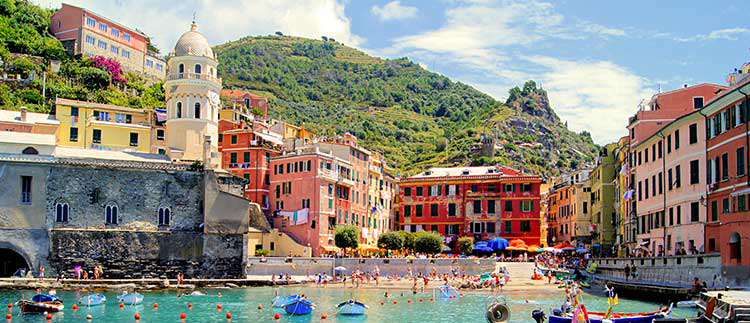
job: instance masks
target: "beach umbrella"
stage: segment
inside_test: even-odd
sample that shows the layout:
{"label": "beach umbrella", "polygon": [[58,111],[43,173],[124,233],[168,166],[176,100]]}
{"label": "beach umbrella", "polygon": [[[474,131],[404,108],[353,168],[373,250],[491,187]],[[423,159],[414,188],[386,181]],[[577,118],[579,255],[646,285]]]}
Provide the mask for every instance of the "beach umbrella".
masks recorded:
{"label": "beach umbrella", "polygon": [[339,267],[335,267],[334,270],[337,271],[344,271],[348,270],[346,268],[342,266],[337,266]]}
{"label": "beach umbrella", "polygon": [[584,253],[588,252],[588,250],[584,248],[580,247],[578,248],[576,248],[575,251],[579,253]]}
{"label": "beach umbrella", "polygon": [[567,248],[563,248],[560,250],[565,251],[574,251],[577,249],[573,247],[565,247]]}
{"label": "beach umbrella", "polygon": [[551,247],[550,247],[543,248],[543,251],[548,252],[554,252],[555,250],[556,249]]}
{"label": "beach umbrella", "polygon": [[510,246],[505,249],[505,250],[512,251],[525,251],[528,249],[519,247],[511,246]]}
{"label": "beach umbrella", "polygon": [[501,238],[496,238],[492,240],[491,239],[489,246],[496,251],[503,250],[509,246],[509,242],[505,239]]}
{"label": "beach umbrella", "polygon": [[560,243],[554,246],[553,247],[553,248],[558,249],[571,248],[575,248],[572,245],[566,242],[567,243]]}

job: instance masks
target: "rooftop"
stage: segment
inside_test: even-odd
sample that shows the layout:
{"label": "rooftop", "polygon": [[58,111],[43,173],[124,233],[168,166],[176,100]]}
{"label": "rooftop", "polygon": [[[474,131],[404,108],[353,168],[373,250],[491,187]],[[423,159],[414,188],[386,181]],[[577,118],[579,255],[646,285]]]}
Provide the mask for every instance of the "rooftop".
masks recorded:
{"label": "rooftop", "polygon": [[525,174],[517,170],[503,166],[476,166],[472,167],[462,167],[440,168],[432,168],[426,171],[408,178],[404,178],[405,181],[410,179],[414,180],[450,177],[476,177],[480,176],[484,177],[488,176],[517,177],[532,177],[539,178],[538,176]]}
{"label": "rooftop", "polygon": [[39,145],[43,145],[54,146],[56,143],[56,136],[53,134],[44,134],[28,133],[18,132],[4,131],[0,131],[0,143],[7,144],[16,144]]}
{"label": "rooftop", "polygon": [[254,99],[266,99],[265,97],[251,93],[246,91],[239,90],[223,89],[225,90],[221,90],[221,95],[222,95],[235,98],[236,97],[242,97],[247,95]]}
{"label": "rooftop", "polygon": [[107,104],[103,104],[99,103],[75,100],[60,98],[55,99],[55,105],[61,105],[77,107],[86,108],[96,108],[110,110],[120,111],[125,112],[147,114],[150,110],[137,109]]}
{"label": "rooftop", "polygon": [[26,112],[26,121],[21,121],[21,111],[5,110],[0,110],[0,122],[11,122],[26,123],[31,124],[36,123],[59,124],[59,121],[55,119],[54,115],[40,113]]}
{"label": "rooftop", "polygon": [[130,28],[111,19],[87,9],[82,7],[78,7],[67,3],[63,3],[62,5],[63,9],[66,6],[79,9],[85,12],[103,19],[105,19],[109,22],[113,24],[115,24],[122,29],[128,30],[128,31],[132,33],[141,35],[142,36],[147,37],[143,32],[136,30]]}
{"label": "rooftop", "polygon": [[130,161],[135,162],[165,163],[167,164],[171,163],[170,159],[165,155],[120,151],[105,150],[72,148],[68,147],[59,147],[55,148],[54,157],[65,158],[98,159],[105,160]]}

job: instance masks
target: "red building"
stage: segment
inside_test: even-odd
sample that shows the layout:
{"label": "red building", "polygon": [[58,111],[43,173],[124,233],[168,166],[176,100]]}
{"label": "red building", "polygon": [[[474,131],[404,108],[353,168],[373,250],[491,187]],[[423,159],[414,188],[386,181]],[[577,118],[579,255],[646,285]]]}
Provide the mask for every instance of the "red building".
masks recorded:
{"label": "red building", "polygon": [[245,191],[245,197],[261,206],[264,210],[269,210],[271,205],[269,197],[271,184],[271,158],[280,155],[283,142],[280,136],[269,132],[267,126],[263,123],[246,121],[246,118],[240,118],[230,110],[222,110],[219,122],[219,137],[218,148],[222,158],[222,168],[237,176],[242,177],[248,182]]}
{"label": "red building", "polygon": [[463,236],[468,236],[480,239],[499,237],[507,239],[522,239],[528,246],[540,244],[541,232],[540,203],[540,191],[541,177],[533,175],[527,175],[507,167],[458,167],[454,168],[434,168],[415,176],[401,179],[399,183],[399,210],[396,216],[402,230],[414,232],[423,230],[437,232],[452,239]]}
{"label": "red building", "polygon": [[236,110],[238,107],[242,107],[246,113],[250,113],[253,108],[256,108],[263,112],[262,116],[263,120],[267,118],[268,106],[268,99],[264,97],[245,91],[235,90],[230,90],[226,89],[221,91],[221,96],[227,98]]}
{"label": "red building", "polygon": [[746,279],[750,277],[746,266],[750,266],[750,252],[744,249],[750,246],[750,209],[748,205],[750,198],[750,178],[748,174],[748,164],[750,149],[748,136],[748,96],[750,92],[750,83],[746,80],[720,93],[706,105],[702,112],[706,119],[707,145],[707,160],[708,196],[707,200],[701,199],[702,203],[707,201],[708,213],[708,223],[705,230],[706,236],[706,252],[721,252],[723,266],[726,273],[737,275]]}

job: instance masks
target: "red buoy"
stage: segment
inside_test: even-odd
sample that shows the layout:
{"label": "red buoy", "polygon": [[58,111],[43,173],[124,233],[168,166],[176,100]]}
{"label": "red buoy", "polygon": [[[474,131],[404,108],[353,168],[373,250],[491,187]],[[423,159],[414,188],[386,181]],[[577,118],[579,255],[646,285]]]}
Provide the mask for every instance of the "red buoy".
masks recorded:
{"label": "red buoy", "polygon": [[434,298],[431,298],[430,301],[433,302],[434,302]]}
{"label": "red buoy", "polygon": [[281,318],[279,317],[281,317],[279,313],[277,313],[274,315],[274,319],[275,319],[277,320]]}
{"label": "red buoy", "polygon": [[321,315],[321,319],[325,320],[326,318],[327,320],[327,313],[326,315],[325,313]]}
{"label": "red buoy", "polygon": [[189,303],[188,306],[189,309],[192,309],[193,308],[193,304],[191,303]]}
{"label": "red buoy", "polygon": [[393,304],[397,304],[397,301],[395,300],[394,299]]}
{"label": "red buoy", "polygon": [[154,303],[153,305],[154,309],[158,309],[158,303]]}
{"label": "red buoy", "polygon": [[421,298],[420,297],[419,302],[423,302],[423,299]]}
{"label": "red buoy", "polygon": [[141,317],[139,313],[135,313],[134,316],[135,320],[140,320]]}
{"label": "red buoy", "polygon": [[13,305],[14,304],[10,303],[8,304],[7,305],[7,306],[9,309],[13,307]]}
{"label": "red buoy", "polygon": [[48,320],[52,319],[52,314],[49,314],[49,312],[46,316],[46,317]]}
{"label": "red buoy", "polygon": [[121,309],[124,308],[124,303],[120,303],[120,305],[119,305]]}
{"label": "red buoy", "polygon": [[7,313],[5,317],[9,320],[12,319],[12,315],[11,313]]}
{"label": "red buoy", "polygon": [[411,300],[407,300],[407,303],[410,304],[413,302]]}
{"label": "red buoy", "polygon": [[230,320],[232,319],[232,315],[231,312],[227,312],[226,317],[229,321]]}
{"label": "red buoy", "polygon": [[384,305],[384,302],[382,301],[381,300],[380,305]]}
{"label": "red buoy", "polygon": [[464,296],[464,294],[462,293],[460,293],[460,296]]}
{"label": "red buoy", "polygon": [[186,314],[185,312],[181,312],[180,317],[180,319],[184,320],[185,318],[186,320]]}
{"label": "red buoy", "polygon": [[72,308],[75,312],[78,308],[77,304],[73,304],[72,307]]}

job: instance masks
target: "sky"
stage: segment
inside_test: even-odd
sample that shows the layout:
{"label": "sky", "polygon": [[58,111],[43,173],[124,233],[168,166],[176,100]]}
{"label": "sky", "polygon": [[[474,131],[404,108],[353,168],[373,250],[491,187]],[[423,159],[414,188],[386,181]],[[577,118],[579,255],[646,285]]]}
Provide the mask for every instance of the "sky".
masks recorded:
{"label": "sky", "polygon": [[[66,0],[71,4],[78,5],[146,33],[163,52],[170,52],[181,34],[188,30],[194,12],[200,30],[213,46],[249,35],[265,35],[280,31],[285,34],[313,38],[327,36],[376,56],[391,58],[408,57],[429,70],[468,84],[500,100],[504,100],[510,88],[532,79],[548,91],[552,107],[572,131],[589,131],[596,143],[603,144],[614,141],[626,134],[627,118],[636,112],[640,102],[659,92],[706,82],[725,84],[726,75],[750,59],[750,25],[746,18],[750,2],[745,0],[731,1],[586,1],[560,0],[547,2],[535,0],[382,0],[188,0],[176,1],[132,0]],[[39,5],[59,9],[61,1],[36,1]]]}

